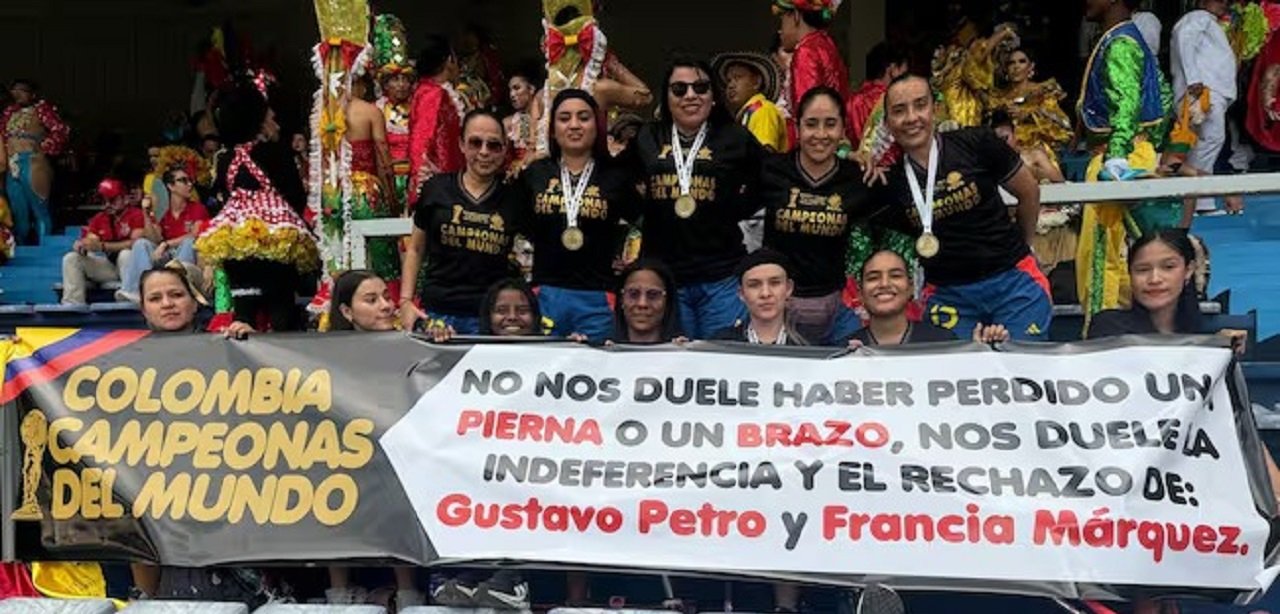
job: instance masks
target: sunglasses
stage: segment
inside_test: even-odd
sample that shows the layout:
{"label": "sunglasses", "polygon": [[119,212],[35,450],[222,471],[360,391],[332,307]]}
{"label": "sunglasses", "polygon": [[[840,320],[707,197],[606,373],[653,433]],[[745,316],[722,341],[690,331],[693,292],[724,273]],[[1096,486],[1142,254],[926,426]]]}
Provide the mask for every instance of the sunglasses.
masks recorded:
{"label": "sunglasses", "polygon": [[625,288],[622,293],[624,300],[631,303],[638,303],[642,297],[650,303],[655,303],[666,297],[666,291],[654,288]]}
{"label": "sunglasses", "polygon": [[711,82],[707,80],[700,80],[693,82],[685,82],[679,81],[670,83],[669,88],[671,93],[677,97],[684,97],[691,87],[695,94],[700,96],[708,94],[711,89]]}
{"label": "sunglasses", "polygon": [[505,148],[505,143],[499,140],[486,140],[478,137],[474,137],[464,141],[468,149],[477,151],[485,149],[493,153],[497,153],[502,152]]}
{"label": "sunglasses", "polygon": [[188,177],[178,177],[173,180],[173,183],[178,184],[184,184],[188,185],[192,184],[192,180]]}

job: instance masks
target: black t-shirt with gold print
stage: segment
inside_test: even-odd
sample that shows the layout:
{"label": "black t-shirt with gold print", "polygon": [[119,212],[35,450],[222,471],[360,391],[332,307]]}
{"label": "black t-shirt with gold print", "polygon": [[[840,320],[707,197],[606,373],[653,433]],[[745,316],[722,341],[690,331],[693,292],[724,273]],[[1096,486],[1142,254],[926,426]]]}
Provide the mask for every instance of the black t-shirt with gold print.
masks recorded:
{"label": "black t-shirt with gold print", "polygon": [[520,191],[519,197],[527,223],[523,224],[535,249],[533,280],[536,285],[545,285],[578,290],[612,291],[616,285],[612,262],[619,254],[628,229],[620,222],[637,220],[640,195],[636,188],[636,175],[633,170],[611,159],[597,161],[583,198],[577,221],[585,240],[580,250],[569,250],[562,244],[562,233],[568,228],[564,210],[564,188],[561,184],[560,165],[556,160],[540,159],[523,170],[514,187]]}
{"label": "black t-shirt with gold print", "polygon": [[[1002,141],[988,128],[969,128],[938,134],[940,162],[936,184],[933,230],[940,243],[940,251],[936,257],[921,260],[928,280],[932,284],[953,285],[973,283],[1015,267],[1030,251],[1021,230],[1011,218],[999,190],[1000,186],[1010,180],[1023,165],[1019,154]],[[890,171],[889,184],[896,206],[894,226],[902,225],[918,236],[922,229],[902,163],[898,163]],[[927,169],[912,161],[922,192],[926,191]]]}
{"label": "black t-shirt with gold print", "polygon": [[[729,277],[746,252],[739,222],[749,218],[760,208],[757,184],[765,151],[750,133],[739,125],[730,123],[711,127],[702,148],[696,155],[691,183],[691,194],[699,205],[691,217],[683,219],[676,215],[674,205],[681,192],[671,149],[671,125],[659,122],[648,125],[640,131],[632,145],[634,159],[641,166],[645,192],[643,204],[643,255],[663,260],[672,270],[680,284],[706,283]],[[683,147],[692,147],[692,142],[684,142]]]}
{"label": "black t-shirt with gold print", "polygon": [[424,186],[414,212],[414,225],[427,233],[427,246],[425,279],[420,291],[424,308],[430,312],[446,315],[474,317],[478,315],[483,297],[491,285],[512,274],[510,255],[513,239],[519,231],[519,203],[512,196],[510,188],[499,180],[483,195],[474,199],[463,187],[460,172],[434,176]]}
{"label": "black t-shirt with gold print", "polygon": [[764,244],[786,255],[793,265],[792,277],[795,282],[795,295],[799,297],[818,297],[840,290],[845,283],[845,267],[849,233],[858,216],[866,214],[870,195],[856,163],[839,160],[826,176],[814,178],[802,169],[796,153],[771,155],[764,163],[760,185],[761,203],[765,209]]}

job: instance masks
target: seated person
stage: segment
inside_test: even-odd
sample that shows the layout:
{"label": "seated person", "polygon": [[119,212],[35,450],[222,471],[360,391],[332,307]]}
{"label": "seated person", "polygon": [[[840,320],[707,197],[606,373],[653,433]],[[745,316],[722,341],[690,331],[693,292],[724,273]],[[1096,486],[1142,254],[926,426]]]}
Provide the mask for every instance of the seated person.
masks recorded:
{"label": "seated person", "polygon": [[139,303],[138,283],[143,272],[155,266],[161,266],[172,260],[194,265],[196,261],[195,237],[210,217],[204,206],[193,198],[193,179],[183,167],[172,167],[162,174],[163,189],[167,190],[169,204],[166,210],[158,215],[158,219],[153,218],[153,202],[149,196],[142,199],[145,225],[143,235],[133,243],[130,259],[120,261],[122,286],[116,293],[116,300]]}
{"label": "seated person", "polygon": [[[496,282],[490,287],[482,300],[477,333],[482,336],[509,337],[524,337],[539,336],[543,334],[542,317],[538,300],[532,289],[524,280],[515,277]],[[452,339],[456,334],[452,327],[430,327],[427,332],[435,343],[443,343]]]}
{"label": "seated person", "polygon": [[[1193,244],[1185,230],[1168,229],[1161,232],[1144,235],[1129,248],[1128,262],[1132,288],[1133,305],[1128,310],[1106,310],[1094,316],[1086,333],[1087,340],[1130,334],[1197,334],[1203,332],[1198,298],[1193,284],[1196,254]],[[1244,353],[1247,331],[1225,329],[1217,333],[1231,339],[1236,352]]]}
{"label": "seated person", "polygon": [[[869,324],[855,332],[847,342],[850,347],[893,345],[952,341],[957,340],[952,332],[923,321],[911,321],[907,316],[907,306],[913,300],[915,285],[906,261],[900,254],[891,250],[883,249],[876,252],[864,263],[859,280],[863,293],[863,304],[869,316]],[[1000,325],[984,326],[975,327],[974,340],[983,343],[1005,342],[1009,339],[1008,332]]]}
{"label": "seated person", "polygon": [[713,336],[714,340],[745,342],[751,344],[804,346],[809,343],[788,324],[787,306],[794,289],[794,283],[789,274],[789,262],[783,254],[770,248],[763,248],[746,256],[738,267],[739,297],[746,306],[749,314],[747,321],[737,321],[734,326],[720,331]]}
{"label": "seated person", "polygon": [[674,276],[666,265],[656,260],[646,259],[632,264],[623,270],[615,308],[615,331],[609,343],[643,345],[651,345],[685,341],[680,326],[679,310]]}
{"label": "seated person", "polygon": [[146,223],[144,212],[131,199],[123,183],[119,179],[107,178],[98,184],[98,192],[104,202],[104,209],[90,219],[81,236],[75,243],[72,251],[64,256],[62,263],[63,289],[61,303],[65,305],[85,305],[88,283],[100,284],[121,279],[117,262],[129,262],[132,244],[143,235]]}

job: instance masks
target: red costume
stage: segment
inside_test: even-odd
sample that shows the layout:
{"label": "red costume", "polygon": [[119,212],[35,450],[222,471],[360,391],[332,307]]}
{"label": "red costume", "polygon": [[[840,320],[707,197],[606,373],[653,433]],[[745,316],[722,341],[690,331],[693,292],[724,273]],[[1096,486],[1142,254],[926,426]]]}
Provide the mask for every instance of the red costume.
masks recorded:
{"label": "red costume", "polygon": [[[1280,70],[1280,33],[1273,32],[1254,62],[1254,71],[1248,91],[1246,129],[1259,145],[1272,152],[1280,151],[1280,123],[1269,120],[1268,111],[1280,111],[1280,102],[1276,98],[1280,76],[1276,74],[1276,70]],[[1273,89],[1270,101],[1266,90],[1269,83]]]}
{"label": "red costume", "polygon": [[846,113],[848,119],[850,140],[856,145],[860,143],[864,135],[868,121],[874,111],[882,103],[888,85],[878,80],[868,79],[848,99]]}
{"label": "red costume", "polygon": [[427,77],[420,79],[413,95],[410,117],[410,130],[411,196],[415,199],[421,183],[421,169],[425,164],[433,174],[459,172],[465,164],[461,149],[461,123],[458,110],[452,98],[442,85]]}
{"label": "red costume", "polygon": [[64,152],[69,140],[70,132],[69,127],[61,118],[55,106],[46,100],[41,99],[27,108],[17,104],[13,104],[7,107],[0,116],[0,129],[4,130],[5,139],[21,138],[30,133],[22,122],[14,122],[14,126],[10,125],[15,115],[19,112],[29,108],[34,112],[36,118],[44,129],[44,134],[39,147],[40,151],[47,156],[57,156]]}
{"label": "red costume", "polygon": [[[793,116],[788,123],[792,143],[798,142],[796,127],[800,100],[810,89],[820,86],[828,86],[840,93],[843,99],[849,100],[848,71],[835,43],[827,32],[819,30],[811,32],[802,38],[796,46],[790,66],[790,89],[788,102]],[[848,132],[851,141],[858,142],[850,127]]]}

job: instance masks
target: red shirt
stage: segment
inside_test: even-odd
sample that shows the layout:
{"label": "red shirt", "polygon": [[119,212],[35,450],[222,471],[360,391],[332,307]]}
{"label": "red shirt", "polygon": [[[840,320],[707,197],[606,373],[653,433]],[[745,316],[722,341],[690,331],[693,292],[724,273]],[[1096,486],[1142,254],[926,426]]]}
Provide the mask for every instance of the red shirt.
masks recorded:
{"label": "red shirt", "polygon": [[163,240],[168,241],[180,238],[197,231],[204,222],[208,221],[210,217],[204,206],[198,202],[188,202],[183,209],[181,215],[174,216],[172,206],[157,222],[160,227]]}
{"label": "red shirt", "polygon": [[459,171],[466,165],[461,149],[461,121],[452,98],[444,88],[430,78],[421,78],[413,95],[410,122],[411,201],[416,201],[416,195],[419,189],[418,178],[419,169],[425,165],[431,165],[435,173],[443,174]]}
{"label": "red shirt", "polygon": [[[805,35],[796,46],[791,63],[790,76],[789,108],[794,116],[799,114],[799,102],[810,89],[819,86],[828,86],[839,92],[843,100],[849,100],[849,87],[848,70],[834,41],[826,31],[817,30]],[[794,117],[788,122],[791,142],[797,143],[796,118]],[[850,128],[850,141],[856,141]]]}
{"label": "red shirt", "polygon": [[145,229],[145,215],[141,208],[136,206],[130,206],[117,214],[113,215],[105,210],[97,214],[90,219],[88,225],[81,232],[82,239],[90,233],[96,235],[103,243],[131,240],[133,231]]}
{"label": "red shirt", "polygon": [[860,140],[864,137],[868,120],[874,111],[883,101],[884,95],[887,89],[887,85],[877,80],[867,79],[861,87],[848,98],[847,109],[847,114],[850,125],[850,136],[855,150],[859,147]]}

